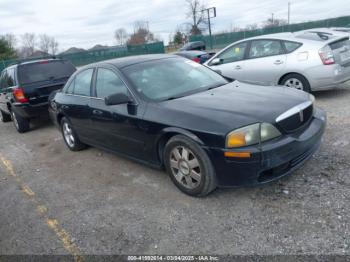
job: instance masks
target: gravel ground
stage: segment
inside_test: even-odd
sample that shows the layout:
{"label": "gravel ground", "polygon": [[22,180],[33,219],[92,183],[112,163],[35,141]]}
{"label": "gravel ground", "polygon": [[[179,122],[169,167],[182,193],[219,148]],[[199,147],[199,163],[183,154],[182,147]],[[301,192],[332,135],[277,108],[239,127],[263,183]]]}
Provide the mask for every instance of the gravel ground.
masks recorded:
{"label": "gravel ground", "polygon": [[191,198],[179,192],[164,173],[132,162],[121,157],[92,148],[76,153],[68,151],[58,131],[49,123],[37,122],[34,130],[22,135],[15,133],[12,123],[0,124],[0,200],[0,254],[203,254],[233,254],[237,255],[252,254],[350,254],[349,204],[350,196],[350,90],[339,90],[316,94],[317,104],[328,112],[328,124],[322,147],[305,166],[291,176],[274,183],[261,187],[233,189],[220,189],[203,199]]}

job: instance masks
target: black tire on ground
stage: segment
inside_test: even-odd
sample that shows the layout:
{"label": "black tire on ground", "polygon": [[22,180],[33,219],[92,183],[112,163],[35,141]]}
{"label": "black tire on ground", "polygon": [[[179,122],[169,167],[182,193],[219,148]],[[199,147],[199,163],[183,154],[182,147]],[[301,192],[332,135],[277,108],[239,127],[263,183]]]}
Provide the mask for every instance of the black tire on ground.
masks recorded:
{"label": "black tire on ground", "polygon": [[70,122],[66,117],[62,117],[60,125],[63,138],[63,139],[67,146],[71,151],[78,151],[82,150],[86,148],[86,145],[82,143],[79,139]]}
{"label": "black tire on ground", "polygon": [[27,132],[30,128],[29,120],[20,116],[16,112],[12,111],[11,113],[13,122],[16,129],[19,133],[23,133]]}
{"label": "black tire on ground", "polygon": [[[293,73],[286,75],[281,81],[281,85],[285,85],[299,89],[309,93],[311,92],[311,88],[309,83],[307,79],[303,76],[299,74]],[[298,88],[299,85],[301,87],[300,83],[298,86],[298,81],[302,84],[302,88]]]}
{"label": "black tire on ground", "polygon": [[0,121],[3,122],[10,122],[12,120],[11,115],[6,113],[1,110],[0,111]]}
{"label": "black tire on ground", "polygon": [[[207,195],[217,187],[216,174],[210,159],[207,154],[197,143],[183,135],[176,135],[167,142],[164,152],[164,162],[167,172],[174,183],[181,191],[191,196],[202,197]],[[193,160],[198,160],[195,165]],[[173,166],[177,163],[177,169]],[[192,184],[192,188],[188,188],[189,185],[191,187]]]}

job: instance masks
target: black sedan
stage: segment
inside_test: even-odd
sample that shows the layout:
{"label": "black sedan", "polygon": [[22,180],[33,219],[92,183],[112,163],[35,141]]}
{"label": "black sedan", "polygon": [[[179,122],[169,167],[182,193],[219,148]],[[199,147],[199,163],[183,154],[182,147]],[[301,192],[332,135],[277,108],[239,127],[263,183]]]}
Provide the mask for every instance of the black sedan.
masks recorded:
{"label": "black sedan", "polygon": [[69,80],[63,89],[50,97],[50,115],[62,132],[64,140],[70,150],[76,151],[82,149],[88,144],[121,154],[138,161],[159,168],[165,167],[176,186],[185,193],[195,196],[205,196],[217,187],[255,185],[272,181],[290,173],[303,164],[318,149],[325,128],[326,116],[324,112],[314,106],[314,97],[304,92],[286,87],[266,87],[240,83],[236,81],[230,82],[215,72],[199,64],[180,57],[168,55],[151,55],[117,59],[89,65],[77,71]]}

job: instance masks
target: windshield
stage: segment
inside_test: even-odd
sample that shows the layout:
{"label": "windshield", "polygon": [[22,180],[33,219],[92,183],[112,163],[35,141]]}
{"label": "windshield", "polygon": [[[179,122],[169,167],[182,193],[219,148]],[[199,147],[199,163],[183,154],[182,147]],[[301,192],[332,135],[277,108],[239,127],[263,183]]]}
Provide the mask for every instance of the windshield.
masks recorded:
{"label": "windshield", "polygon": [[123,69],[123,72],[134,85],[137,91],[152,100],[162,100],[173,99],[224,85],[228,83],[223,77],[209,69],[197,63],[187,60],[179,58],[172,58],[147,62],[130,66]]}
{"label": "windshield", "polygon": [[18,76],[20,84],[26,84],[38,82],[43,81],[60,79],[70,77],[76,70],[74,66],[68,61],[64,60],[56,60],[52,61],[44,61],[36,63],[23,64],[18,67]]}

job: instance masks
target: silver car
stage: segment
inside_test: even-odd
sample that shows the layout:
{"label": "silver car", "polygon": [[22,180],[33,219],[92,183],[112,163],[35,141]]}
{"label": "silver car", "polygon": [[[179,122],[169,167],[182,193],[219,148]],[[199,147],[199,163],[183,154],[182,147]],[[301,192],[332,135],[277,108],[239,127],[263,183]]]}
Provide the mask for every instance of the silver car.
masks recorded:
{"label": "silver car", "polygon": [[284,33],[260,36],[239,41],[232,44],[218,53],[204,64],[208,66],[214,70],[219,71],[226,77],[245,82],[261,85],[284,85],[306,91],[306,92],[331,89],[339,87],[344,83],[350,79],[350,42],[348,37],[317,32],[301,32],[299,33]]}

